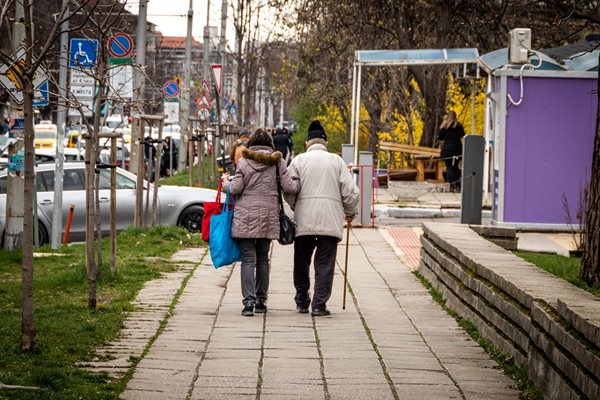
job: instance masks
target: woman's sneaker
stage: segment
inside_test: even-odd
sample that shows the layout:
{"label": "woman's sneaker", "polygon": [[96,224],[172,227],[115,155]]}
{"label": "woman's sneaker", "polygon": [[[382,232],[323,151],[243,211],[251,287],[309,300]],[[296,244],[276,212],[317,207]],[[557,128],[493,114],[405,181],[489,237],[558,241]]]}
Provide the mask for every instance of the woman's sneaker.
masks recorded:
{"label": "woman's sneaker", "polygon": [[244,307],[241,314],[244,316],[253,316],[254,314],[254,307],[251,305],[246,305],[248,306],[244,306]]}
{"label": "woman's sneaker", "polygon": [[254,311],[256,313],[266,313],[267,311],[267,307],[265,303],[261,301],[260,301],[255,304]]}

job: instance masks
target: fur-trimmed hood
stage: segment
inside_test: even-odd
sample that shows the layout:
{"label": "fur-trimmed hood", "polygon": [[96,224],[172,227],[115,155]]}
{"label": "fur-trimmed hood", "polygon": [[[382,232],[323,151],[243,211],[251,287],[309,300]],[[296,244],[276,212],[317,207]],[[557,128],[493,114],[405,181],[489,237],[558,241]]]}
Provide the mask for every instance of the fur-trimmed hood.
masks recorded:
{"label": "fur-trimmed hood", "polygon": [[269,166],[277,165],[282,158],[282,154],[278,151],[273,152],[272,148],[265,146],[253,146],[250,148],[244,148],[242,152],[242,157],[248,161],[249,165],[253,167],[253,169],[257,170],[261,170]]}

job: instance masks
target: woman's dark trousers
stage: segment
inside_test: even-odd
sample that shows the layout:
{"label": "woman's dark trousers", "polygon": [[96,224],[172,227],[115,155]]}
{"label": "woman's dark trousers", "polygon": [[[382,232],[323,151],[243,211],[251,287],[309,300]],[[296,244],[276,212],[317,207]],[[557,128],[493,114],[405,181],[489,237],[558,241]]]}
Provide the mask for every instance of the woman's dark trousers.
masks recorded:
{"label": "woman's dark trousers", "polygon": [[449,184],[450,182],[450,188],[455,190],[460,191],[461,185],[460,179],[461,179],[459,167],[459,159],[457,158],[451,157],[444,160],[446,168],[446,179]]}
{"label": "woman's dark trousers", "polygon": [[337,248],[338,238],[329,236],[315,235],[296,237],[294,243],[294,283],[296,290],[295,302],[298,307],[303,308],[308,308],[311,303],[309,295],[310,283],[310,279],[309,275],[311,260],[314,252],[314,261],[315,277],[314,292],[312,300],[312,309],[319,309],[325,308],[326,304],[330,297],[332,289]]}
{"label": "woman's dark trousers", "polygon": [[269,286],[269,278],[270,270],[269,255],[271,239],[238,239],[242,258],[241,265],[241,286],[244,306],[252,306],[259,302],[266,302],[267,294]]}

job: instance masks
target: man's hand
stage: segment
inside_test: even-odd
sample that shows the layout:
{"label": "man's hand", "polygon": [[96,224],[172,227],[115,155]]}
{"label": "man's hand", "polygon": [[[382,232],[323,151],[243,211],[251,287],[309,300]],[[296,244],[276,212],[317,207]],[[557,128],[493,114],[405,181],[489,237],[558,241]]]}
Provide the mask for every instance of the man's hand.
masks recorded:
{"label": "man's hand", "polygon": [[351,215],[353,216],[346,216],[345,219],[347,223],[351,223],[355,218],[355,215]]}

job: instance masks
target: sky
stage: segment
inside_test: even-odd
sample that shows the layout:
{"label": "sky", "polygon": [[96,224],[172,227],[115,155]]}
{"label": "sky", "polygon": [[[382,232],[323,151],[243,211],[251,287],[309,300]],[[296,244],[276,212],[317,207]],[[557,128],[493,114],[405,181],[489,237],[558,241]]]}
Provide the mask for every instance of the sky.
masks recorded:
{"label": "sky", "polygon": [[[157,24],[157,29],[165,36],[187,36],[187,13],[189,6],[189,0],[148,0],[148,7],[147,16],[148,21]],[[192,0],[193,18],[192,34],[195,39],[201,42],[203,34],[203,29],[206,23],[207,7],[208,0]],[[210,0],[210,25],[220,27],[221,6],[222,0]],[[227,33],[228,41],[232,44],[234,39],[233,28],[231,20],[227,20]],[[131,5],[131,11],[137,15],[138,1],[127,0]]]}

